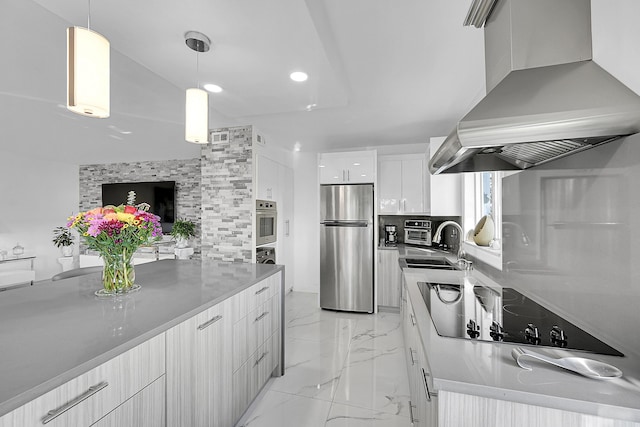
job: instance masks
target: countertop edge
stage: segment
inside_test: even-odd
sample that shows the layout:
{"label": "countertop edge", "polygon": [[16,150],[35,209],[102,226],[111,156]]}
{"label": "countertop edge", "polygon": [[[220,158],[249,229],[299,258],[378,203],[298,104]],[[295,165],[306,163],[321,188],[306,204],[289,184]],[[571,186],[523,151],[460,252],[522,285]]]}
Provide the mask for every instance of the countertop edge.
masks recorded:
{"label": "countertop edge", "polygon": [[75,378],[141,344],[163,333],[182,322],[235,295],[280,271],[284,271],[284,265],[273,265],[273,270],[261,274],[230,291],[172,319],[121,344],[69,370],[26,391],[0,403],[0,417],[1,417],[49,392]]}

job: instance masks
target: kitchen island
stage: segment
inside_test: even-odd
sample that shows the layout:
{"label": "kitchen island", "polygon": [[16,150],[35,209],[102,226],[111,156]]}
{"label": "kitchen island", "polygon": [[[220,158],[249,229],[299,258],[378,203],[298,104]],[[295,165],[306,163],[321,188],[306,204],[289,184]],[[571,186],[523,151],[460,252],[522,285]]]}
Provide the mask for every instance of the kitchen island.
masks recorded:
{"label": "kitchen island", "polygon": [[539,350],[555,357],[575,355],[596,359],[617,366],[624,374],[622,378],[606,380],[595,380],[555,367],[527,360],[534,370],[528,371],[518,367],[511,355],[511,350],[518,345],[443,337],[438,335],[417,283],[427,281],[457,284],[468,287],[479,284],[500,289],[499,285],[478,271],[441,272],[406,268],[403,272],[403,309],[408,319],[405,323],[405,339],[407,329],[414,329],[414,335],[409,342],[409,364],[420,364],[420,350],[424,351],[422,378],[414,379],[422,388],[423,380],[428,399],[427,409],[420,414],[440,426],[531,426],[640,426],[640,361],[634,348],[617,348],[627,356],[621,357],[587,353],[544,347]]}
{"label": "kitchen island", "polygon": [[[111,381],[92,384],[93,376],[113,367],[119,376],[144,377],[135,379],[144,390],[160,383],[153,391],[158,398],[156,419],[162,424],[185,425],[191,401],[193,387],[200,387],[201,372],[193,369],[222,369],[228,384],[222,384],[224,405],[231,405],[232,398],[247,404],[233,409],[234,420],[242,414],[268,376],[283,374],[284,341],[282,335],[284,267],[266,264],[248,264],[187,260],[162,260],[157,262],[136,266],[136,283],[143,287],[140,291],[116,298],[98,298],[93,293],[101,287],[101,276],[96,274],[45,283],[5,292],[0,297],[0,343],[0,425],[32,425],[20,411],[48,396],[61,395],[49,410],[66,414],[49,425],[65,425],[64,419],[79,400],[77,407],[91,405],[89,393],[70,394],[63,388],[89,375],[85,382],[96,397],[119,386]],[[67,420],[68,425],[92,425],[112,410],[103,401],[96,410],[100,415],[82,416],[77,424]],[[213,366],[192,359],[199,351],[215,350],[221,361]],[[117,391],[116,398],[128,402],[135,391]],[[194,330],[211,334],[206,339],[190,335]],[[257,380],[247,366],[261,370]],[[45,411],[34,416],[42,421],[48,415]],[[136,389],[128,384],[123,389]],[[89,412],[96,408],[80,408]],[[164,409],[165,392],[167,405]]]}

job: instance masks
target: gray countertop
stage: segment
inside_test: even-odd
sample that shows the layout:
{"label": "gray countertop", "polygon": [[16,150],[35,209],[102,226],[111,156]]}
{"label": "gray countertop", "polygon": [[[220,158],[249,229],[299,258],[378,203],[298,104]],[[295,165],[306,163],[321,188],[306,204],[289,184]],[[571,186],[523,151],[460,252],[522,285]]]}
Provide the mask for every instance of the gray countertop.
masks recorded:
{"label": "gray countertop", "polygon": [[97,298],[93,292],[101,288],[100,273],[52,282],[41,282],[34,286],[16,289],[0,293],[0,412],[1,416],[87,371],[159,334],[202,311],[283,269],[279,265],[234,263],[210,261],[163,260],[136,266],[136,283],[143,287],[139,292],[116,298]]}
{"label": "gray countertop", "polygon": [[[437,334],[416,282],[427,280],[471,286],[478,283],[494,287],[500,286],[478,271],[464,272],[443,272],[430,270],[404,269],[403,273],[414,308],[415,315],[419,326],[422,341],[426,350],[436,389],[446,391],[470,394],[493,398],[630,421],[640,422],[640,362],[629,349],[617,348],[630,357],[619,357],[596,354],[580,355],[615,365],[625,373],[622,378],[611,380],[593,380],[559,368],[532,362],[534,370],[530,371],[519,368],[511,356],[511,350],[516,346],[505,343],[492,343],[442,337]],[[557,357],[573,355],[570,351],[544,348],[544,352]]]}

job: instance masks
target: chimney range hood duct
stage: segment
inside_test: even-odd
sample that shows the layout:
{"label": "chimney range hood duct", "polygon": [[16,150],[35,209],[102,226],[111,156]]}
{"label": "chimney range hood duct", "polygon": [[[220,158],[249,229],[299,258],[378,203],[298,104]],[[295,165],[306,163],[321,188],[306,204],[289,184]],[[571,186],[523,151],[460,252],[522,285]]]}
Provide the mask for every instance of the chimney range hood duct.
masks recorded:
{"label": "chimney range hood duct", "polygon": [[498,0],[485,26],[485,50],[487,69],[487,88],[493,88],[458,124],[429,162],[431,174],[527,169],[640,131],[640,97],[591,60],[590,0]]}

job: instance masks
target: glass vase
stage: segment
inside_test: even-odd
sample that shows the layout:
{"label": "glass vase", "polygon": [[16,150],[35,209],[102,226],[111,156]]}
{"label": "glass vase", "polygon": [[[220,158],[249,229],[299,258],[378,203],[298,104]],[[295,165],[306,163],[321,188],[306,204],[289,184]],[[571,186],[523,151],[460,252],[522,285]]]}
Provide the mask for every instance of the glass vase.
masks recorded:
{"label": "glass vase", "polygon": [[124,294],[139,290],[140,286],[135,284],[135,271],[132,259],[132,255],[128,255],[124,253],[119,253],[115,254],[101,254],[104,262],[104,267],[102,277],[103,288],[95,293],[99,296],[107,296]]}

